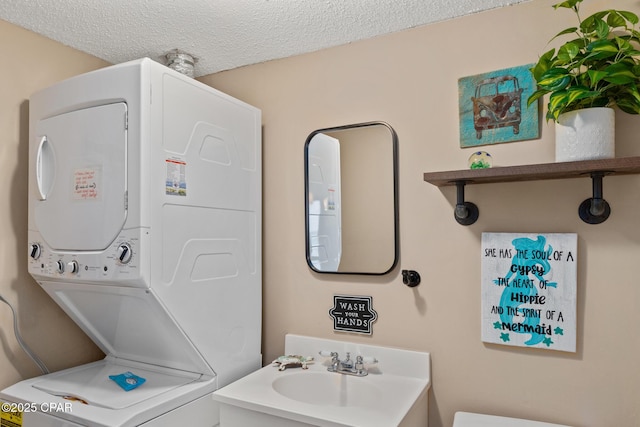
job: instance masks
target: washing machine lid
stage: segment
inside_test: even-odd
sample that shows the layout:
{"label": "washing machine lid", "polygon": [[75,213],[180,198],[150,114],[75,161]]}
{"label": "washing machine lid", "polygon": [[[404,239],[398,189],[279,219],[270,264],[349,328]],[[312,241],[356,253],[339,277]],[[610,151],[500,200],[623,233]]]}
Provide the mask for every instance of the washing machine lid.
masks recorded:
{"label": "washing machine lid", "polygon": [[93,285],[77,283],[45,282],[40,283],[44,289],[82,329],[104,353],[112,358],[172,369],[212,377],[217,375],[188,337],[176,323],[164,306],[149,289],[129,288],[106,285]]}
{"label": "washing machine lid", "polygon": [[30,160],[36,184],[36,194],[31,197],[36,225],[46,243],[54,250],[85,251],[106,249],[118,235],[126,219],[127,203],[127,105],[121,102],[76,110],[37,121],[35,134],[31,140]]}

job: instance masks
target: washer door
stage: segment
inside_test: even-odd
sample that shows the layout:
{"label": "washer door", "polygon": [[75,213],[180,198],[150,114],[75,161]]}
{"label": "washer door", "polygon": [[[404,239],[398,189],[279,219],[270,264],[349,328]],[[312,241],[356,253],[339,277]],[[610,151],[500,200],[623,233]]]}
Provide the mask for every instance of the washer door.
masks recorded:
{"label": "washer door", "polygon": [[75,111],[41,120],[36,124],[36,135],[32,137],[31,158],[33,168],[29,178],[36,180],[37,194],[32,195],[29,203],[33,203],[35,224],[45,242],[53,249],[75,251],[104,250],[115,240],[124,224],[127,212],[127,134],[126,123],[127,107],[125,103],[115,103]]}

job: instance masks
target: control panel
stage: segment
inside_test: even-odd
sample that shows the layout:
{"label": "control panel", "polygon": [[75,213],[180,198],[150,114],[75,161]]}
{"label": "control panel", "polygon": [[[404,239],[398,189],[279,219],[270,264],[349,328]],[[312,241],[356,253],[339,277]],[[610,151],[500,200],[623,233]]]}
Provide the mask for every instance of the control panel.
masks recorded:
{"label": "control panel", "polygon": [[40,236],[34,232],[29,232],[30,242],[28,246],[28,271],[38,279],[60,279],[78,281],[117,281],[136,282],[141,279],[141,255],[147,233],[134,230],[119,235],[108,248],[103,251],[63,252],[49,248]]}

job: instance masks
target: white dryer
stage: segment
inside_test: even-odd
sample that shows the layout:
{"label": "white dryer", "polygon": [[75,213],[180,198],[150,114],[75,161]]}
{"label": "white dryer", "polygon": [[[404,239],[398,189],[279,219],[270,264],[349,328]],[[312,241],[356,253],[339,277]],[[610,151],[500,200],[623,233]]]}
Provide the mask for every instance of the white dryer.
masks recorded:
{"label": "white dryer", "polygon": [[[22,404],[15,420],[25,426],[217,426],[217,408],[210,396],[213,391],[261,367],[261,111],[147,58],[105,68],[63,81],[34,95],[30,100],[29,191],[28,230],[29,273],[107,355],[100,361],[23,381],[0,392],[0,401]],[[139,387],[126,392],[108,377],[129,371],[147,380]]]}

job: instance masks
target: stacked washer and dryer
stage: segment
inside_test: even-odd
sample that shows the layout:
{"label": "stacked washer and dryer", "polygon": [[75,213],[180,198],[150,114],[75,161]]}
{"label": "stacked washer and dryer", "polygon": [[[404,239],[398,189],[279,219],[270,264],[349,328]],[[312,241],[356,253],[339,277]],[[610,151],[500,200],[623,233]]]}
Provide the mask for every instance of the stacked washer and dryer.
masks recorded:
{"label": "stacked washer and dryer", "polygon": [[[30,100],[29,197],[28,220],[29,257],[28,270],[38,283],[107,355],[103,360],[22,381],[0,392],[0,400],[35,409],[16,414],[23,426],[216,426],[219,420],[211,392],[261,367],[261,111],[147,58],[74,77],[36,93]],[[129,372],[146,380],[141,386],[127,392],[109,377]],[[64,410],[43,411],[45,407]]]}

